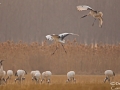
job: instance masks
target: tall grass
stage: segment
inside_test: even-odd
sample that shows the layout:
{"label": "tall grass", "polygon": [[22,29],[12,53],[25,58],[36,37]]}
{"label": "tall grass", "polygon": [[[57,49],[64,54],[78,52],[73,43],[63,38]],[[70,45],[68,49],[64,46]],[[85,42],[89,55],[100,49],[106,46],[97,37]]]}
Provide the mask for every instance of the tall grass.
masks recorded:
{"label": "tall grass", "polygon": [[116,73],[120,73],[120,69],[119,71],[120,65],[119,66],[120,60],[120,47],[119,43],[118,45],[98,44],[93,45],[95,44],[87,45],[77,43],[75,40],[71,42],[69,40],[64,46],[67,52],[67,55],[64,51],[61,45],[59,45],[59,48],[54,55],[51,55],[55,49],[56,44],[49,44],[46,42],[41,43],[35,42],[29,44],[21,41],[16,43],[12,41],[8,41],[6,42],[0,43],[0,59],[4,59],[6,61],[2,64],[4,65],[4,70],[12,69],[14,72],[18,69],[24,69],[29,72],[32,70],[39,70],[42,72],[46,70],[51,70],[53,74],[66,74],[69,70],[73,70],[77,73],[75,74],[104,74],[104,71],[107,69],[111,69]]}

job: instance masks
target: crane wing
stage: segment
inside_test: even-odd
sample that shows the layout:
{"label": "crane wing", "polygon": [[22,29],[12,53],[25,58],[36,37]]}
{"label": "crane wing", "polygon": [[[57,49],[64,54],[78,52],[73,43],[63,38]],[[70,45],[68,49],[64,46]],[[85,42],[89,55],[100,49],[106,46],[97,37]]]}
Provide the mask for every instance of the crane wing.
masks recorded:
{"label": "crane wing", "polygon": [[46,35],[46,39],[52,41],[53,39],[51,35]]}
{"label": "crane wing", "polygon": [[63,34],[59,34],[60,38],[63,40],[66,36],[71,35],[75,35],[80,36],[78,34],[70,33],[61,33]]}
{"label": "crane wing", "polygon": [[79,5],[78,7],[77,5],[77,10],[81,11],[86,10],[94,10],[92,8],[86,5]]}

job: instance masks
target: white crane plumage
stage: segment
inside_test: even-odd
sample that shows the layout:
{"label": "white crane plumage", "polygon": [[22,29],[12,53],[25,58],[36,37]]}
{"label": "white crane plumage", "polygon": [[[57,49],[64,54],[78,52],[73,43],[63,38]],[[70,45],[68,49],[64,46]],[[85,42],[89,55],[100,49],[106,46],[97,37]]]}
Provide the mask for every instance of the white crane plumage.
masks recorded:
{"label": "white crane plumage", "polygon": [[71,81],[76,82],[75,75],[75,71],[69,71],[67,74],[67,81],[65,82],[70,82]]}
{"label": "white crane plumage", "polygon": [[35,70],[37,71],[31,71],[31,73],[30,73],[32,77],[33,82],[35,79],[36,83],[39,83],[39,81],[41,74],[39,70]]}
{"label": "white crane plumage", "polygon": [[8,77],[6,79],[6,83],[9,78],[10,80],[13,75],[13,71],[11,70],[7,70],[7,75]]}
{"label": "white crane plumage", "polygon": [[1,64],[0,71],[0,83],[1,85],[3,80],[5,83],[4,75],[6,74],[4,72],[2,62],[5,60],[1,60],[0,63]]}
{"label": "white crane plumage", "polygon": [[110,77],[112,77],[112,79],[115,75],[115,73],[111,70],[106,70],[104,73],[106,77],[105,76],[104,83],[105,83],[107,79],[110,83]]}
{"label": "white crane plumage", "polygon": [[[46,39],[52,41],[58,42],[61,43],[62,46],[66,54],[66,51],[63,45],[64,42],[65,44],[65,42],[64,38],[69,35],[75,35],[80,36],[78,34],[70,33],[63,33],[58,35],[54,34],[50,35],[46,35]],[[58,48],[56,45],[56,50],[51,54],[53,55],[55,53]]]}
{"label": "white crane plumage", "polygon": [[50,71],[46,71],[42,73],[41,84],[43,81],[44,80],[48,83],[52,82],[51,81],[52,72]]}
{"label": "white crane plumage", "polygon": [[94,10],[92,8],[86,5],[79,5],[81,6],[77,6],[77,8],[79,11],[88,10]]}
{"label": "white crane plumage", "polygon": [[90,10],[90,12],[86,15],[85,15],[80,18],[83,18],[89,15],[91,15],[94,19],[94,21],[92,25],[93,26],[95,21],[96,21],[97,18],[99,21],[99,27],[102,27],[103,22],[103,18],[101,17],[103,17],[103,13],[99,11],[97,11],[86,5],[79,5],[78,7],[77,5],[77,10],[81,11],[86,10]]}
{"label": "white crane plumage", "polygon": [[16,71],[15,76],[17,76],[17,79],[16,77],[15,81],[15,83],[18,79],[21,83],[23,79],[24,81],[25,79],[24,75],[28,73],[24,70],[19,69],[18,71],[17,69],[17,73]]}

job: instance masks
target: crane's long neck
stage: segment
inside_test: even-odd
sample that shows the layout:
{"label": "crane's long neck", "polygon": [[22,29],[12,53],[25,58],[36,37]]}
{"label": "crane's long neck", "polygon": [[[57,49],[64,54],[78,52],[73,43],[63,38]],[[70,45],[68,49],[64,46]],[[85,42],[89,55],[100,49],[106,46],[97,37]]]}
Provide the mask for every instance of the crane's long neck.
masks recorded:
{"label": "crane's long neck", "polygon": [[0,69],[3,70],[3,67],[2,64]]}
{"label": "crane's long neck", "polygon": [[1,68],[0,69],[3,70],[3,67],[2,62],[0,62],[1,66]]}

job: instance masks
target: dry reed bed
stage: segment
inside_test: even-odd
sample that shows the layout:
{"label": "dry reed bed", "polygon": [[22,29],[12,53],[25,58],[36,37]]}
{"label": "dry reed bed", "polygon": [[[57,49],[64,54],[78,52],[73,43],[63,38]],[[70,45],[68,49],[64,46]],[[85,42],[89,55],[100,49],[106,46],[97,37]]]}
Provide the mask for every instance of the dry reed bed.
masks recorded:
{"label": "dry reed bed", "polygon": [[[67,83],[66,85],[66,75],[53,75],[51,79],[52,80],[50,84],[42,83],[44,84],[37,84],[34,82],[32,82],[31,77],[30,75],[26,75],[26,80],[21,84],[17,82],[18,83],[14,83],[14,81],[15,77],[12,77],[12,80],[8,81],[8,84],[1,86],[0,85],[0,90],[15,90],[15,89],[19,90],[23,89],[21,90],[41,90],[39,89],[46,90],[57,90],[55,89],[60,90],[110,90],[110,86],[111,87],[109,83],[105,83],[104,85],[103,80],[105,76],[99,75],[76,75],[75,77],[77,81],[76,83]],[[120,76],[116,76],[118,77],[114,79],[120,79]]]}
{"label": "dry reed bed", "polygon": [[22,41],[15,43],[13,41],[9,41],[1,43],[0,44],[0,59],[2,59],[6,60],[4,63],[4,69],[6,70],[11,69],[15,72],[18,69],[24,69],[29,72],[32,70],[36,70],[37,69],[41,71],[42,72],[46,70],[51,70],[53,74],[66,74],[69,70],[73,70],[78,74],[104,74],[104,71],[107,69],[111,69],[118,74],[118,73],[120,73],[119,67],[120,68],[119,62],[120,64],[120,45],[116,45],[100,44],[92,45],[94,44],[88,45],[81,44],[77,43],[75,40],[71,42],[69,41],[68,40],[66,44],[64,44],[67,53],[66,55],[60,44],[59,47],[59,48],[54,55],[51,56],[52,53],[55,49],[56,44],[49,44],[45,42],[41,43],[34,42],[29,44],[27,43],[22,42]]}

